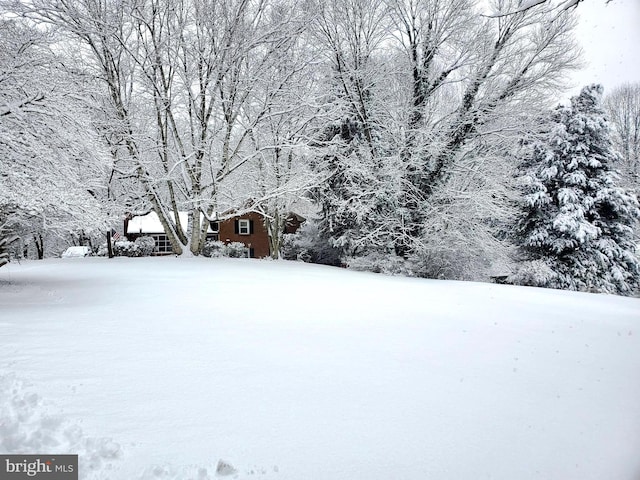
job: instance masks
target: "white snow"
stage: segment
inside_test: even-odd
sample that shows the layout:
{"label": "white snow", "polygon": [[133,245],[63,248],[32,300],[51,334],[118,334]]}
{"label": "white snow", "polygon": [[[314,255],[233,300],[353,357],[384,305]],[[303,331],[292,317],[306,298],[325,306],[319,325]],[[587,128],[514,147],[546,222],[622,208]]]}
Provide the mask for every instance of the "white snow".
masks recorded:
{"label": "white snow", "polygon": [[90,247],[84,246],[71,246],[64,251],[61,256],[63,258],[68,258],[85,257],[91,255],[91,251]]}
{"label": "white snow", "polygon": [[[11,443],[0,434],[0,449],[39,447],[48,446],[39,431],[58,441],[60,450],[77,448],[83,456],[92,455],[93,470],[84,470],[84,478],[134,479],[139,478],[212,478],[301,480],[526,479],[634,480],[640,473],[640,299],[496,285],[398,278],[297,263],[239,259],[167,258],[89,258],[72,262],[53,260],[13,263],[0,269],[0,382],[0,431],[11,432]],[[47,410],[71,425],[60,435],[58,424],[46,420]]]}
{"label": "white snow", "polygon": [[[127,225],[127,229],[126,234],[147,234],[156,233],[164,234],[164,229],[156,212],[150,212],[145,215],[136,216],[130,219]],[[189,223],[189,212],[181,211],[178,214],[181,225],[186,228]],[[173,221],[175,221],[174,214],[170,212],[168,217]],[[209,224],[208,233],[215,233]],[[204,215],[201,213],[200,218],[201,224],[204,220]]]}
{"label": "white snow", "polygon": [[[164,233],[164,229],[156,212],[150,212],[145,215],[136,216],[130,219],[127,225],[127,229],[126,234],[149,233]],[[188,221],[188,212],[179,212],[179,217],[181,225],[186,228]],[[169,215],[172,221],[176,221],[172,212]]]}

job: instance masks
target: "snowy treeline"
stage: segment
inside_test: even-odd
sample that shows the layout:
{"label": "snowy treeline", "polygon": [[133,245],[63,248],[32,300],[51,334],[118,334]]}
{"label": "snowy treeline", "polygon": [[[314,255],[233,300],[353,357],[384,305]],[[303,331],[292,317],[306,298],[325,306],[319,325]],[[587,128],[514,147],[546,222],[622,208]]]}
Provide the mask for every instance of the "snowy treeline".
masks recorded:
{"label": "snowy treeline", "polygon": [[[49,0],[17,1],[3,2],[3,8],[13,16],[0,35],[7,46],[0,67],[11,76],[16,61],[32,80],[17,89],[0,82],[3,129],[12,127],[36,136],[24,143],[38,145],[38,152],[14,146],[3,158],[0,221],[36,236],[54,226],[68,232],[97,228],[108,212],[113,219],[124,213],[156,211],[176,253],[202,254],[208,220],[232,208],[259,211],[266,216],[274,250],[283,249],[313,260],[362,268],[444,278],[481,278],[491,271],[504,274],[511,257],[510,231],[516,222],[518,193],[514,181],[518,144],[541,130],[541,113],[557,102],[565,81],[564,75],[578,66],[579,51],[572,36],[573,14],[553,1],[537,2],[518,12],[519,0],[496,0],[493,11],[512,13],[502,16],[486,16],[486,2],[475,0],[341,0],[293,2],[289,0],[111,0],[63,2]],[[285,217],[305,201],[317,215],[297,238],[282,241]],[[32,98],[39,99],[39,125],[26,115]],[[55,188],[42,205],[38,190],[44,178]],[[192,228],[172,220],[184,209],[190,212]],[[51,153],[50,139],[59,139],[64,148]],[[37,35],[42,46],[36,49],[28,37]]]}

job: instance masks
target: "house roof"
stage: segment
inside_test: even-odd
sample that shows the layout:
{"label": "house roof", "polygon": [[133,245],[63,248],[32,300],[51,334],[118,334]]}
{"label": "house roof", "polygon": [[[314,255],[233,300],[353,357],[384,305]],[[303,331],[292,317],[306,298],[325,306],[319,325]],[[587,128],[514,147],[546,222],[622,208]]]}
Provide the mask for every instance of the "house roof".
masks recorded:
{"label": "house roof", "polygon": [[[164,230],[158,216],[155,212],[151,212],[145,215],[137,216],[133,217],[128,221],[126,234],[160,234],[164,233]],[[189,225],[189,212],[179,212],[179,216],[180,222],[183,227]],[[215,233],[209,224],[208,233]],[[175,218],[173,213],[169,213],[170,217],[173,222]],[[201,223],[204,219],[204,215],[201,214]]]}
{"label": "house roof", "polygon": [[303,222],[307,219],[306,218],[294,212],[290,212],[288,215],[289,218],[294,218],[298,221],[302,223]]}

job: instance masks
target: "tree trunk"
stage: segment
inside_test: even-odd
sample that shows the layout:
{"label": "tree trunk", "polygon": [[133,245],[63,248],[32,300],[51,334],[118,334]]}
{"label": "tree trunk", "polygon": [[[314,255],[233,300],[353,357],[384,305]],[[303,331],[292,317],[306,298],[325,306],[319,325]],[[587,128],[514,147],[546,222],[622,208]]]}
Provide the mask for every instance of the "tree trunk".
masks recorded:
{"label": "tree trunk", "polygon": [[113,254],[112,235],[112,230],[109,230],[106,234],[107,240],[107,244],[108,258],[113,258]]}
{"label": "tree trunk", "polygon": [[37,258],[41,261],[44,257],[44,243],[42,234],[36,234],[38,235],[34,235],[34,243],[36,248],[37,254]]}

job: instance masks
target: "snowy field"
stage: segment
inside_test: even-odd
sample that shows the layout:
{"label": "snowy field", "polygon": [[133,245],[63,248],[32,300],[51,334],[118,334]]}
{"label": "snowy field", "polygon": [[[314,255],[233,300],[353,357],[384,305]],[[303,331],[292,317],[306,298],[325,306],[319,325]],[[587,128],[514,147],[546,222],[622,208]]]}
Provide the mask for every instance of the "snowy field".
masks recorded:
{"label": "snowy field", "polygon": [[[84,478],[136,479],[173,478],[182,480],[216,478],[299,480],[528,480],[640,480],[640,299],[516,287],[387,277],[299,263],[225,259],[127,258],[93,258],[14,263],[0,269],[0,453],[80,453]],[[215,473],[220,459],[232,466]]]}

